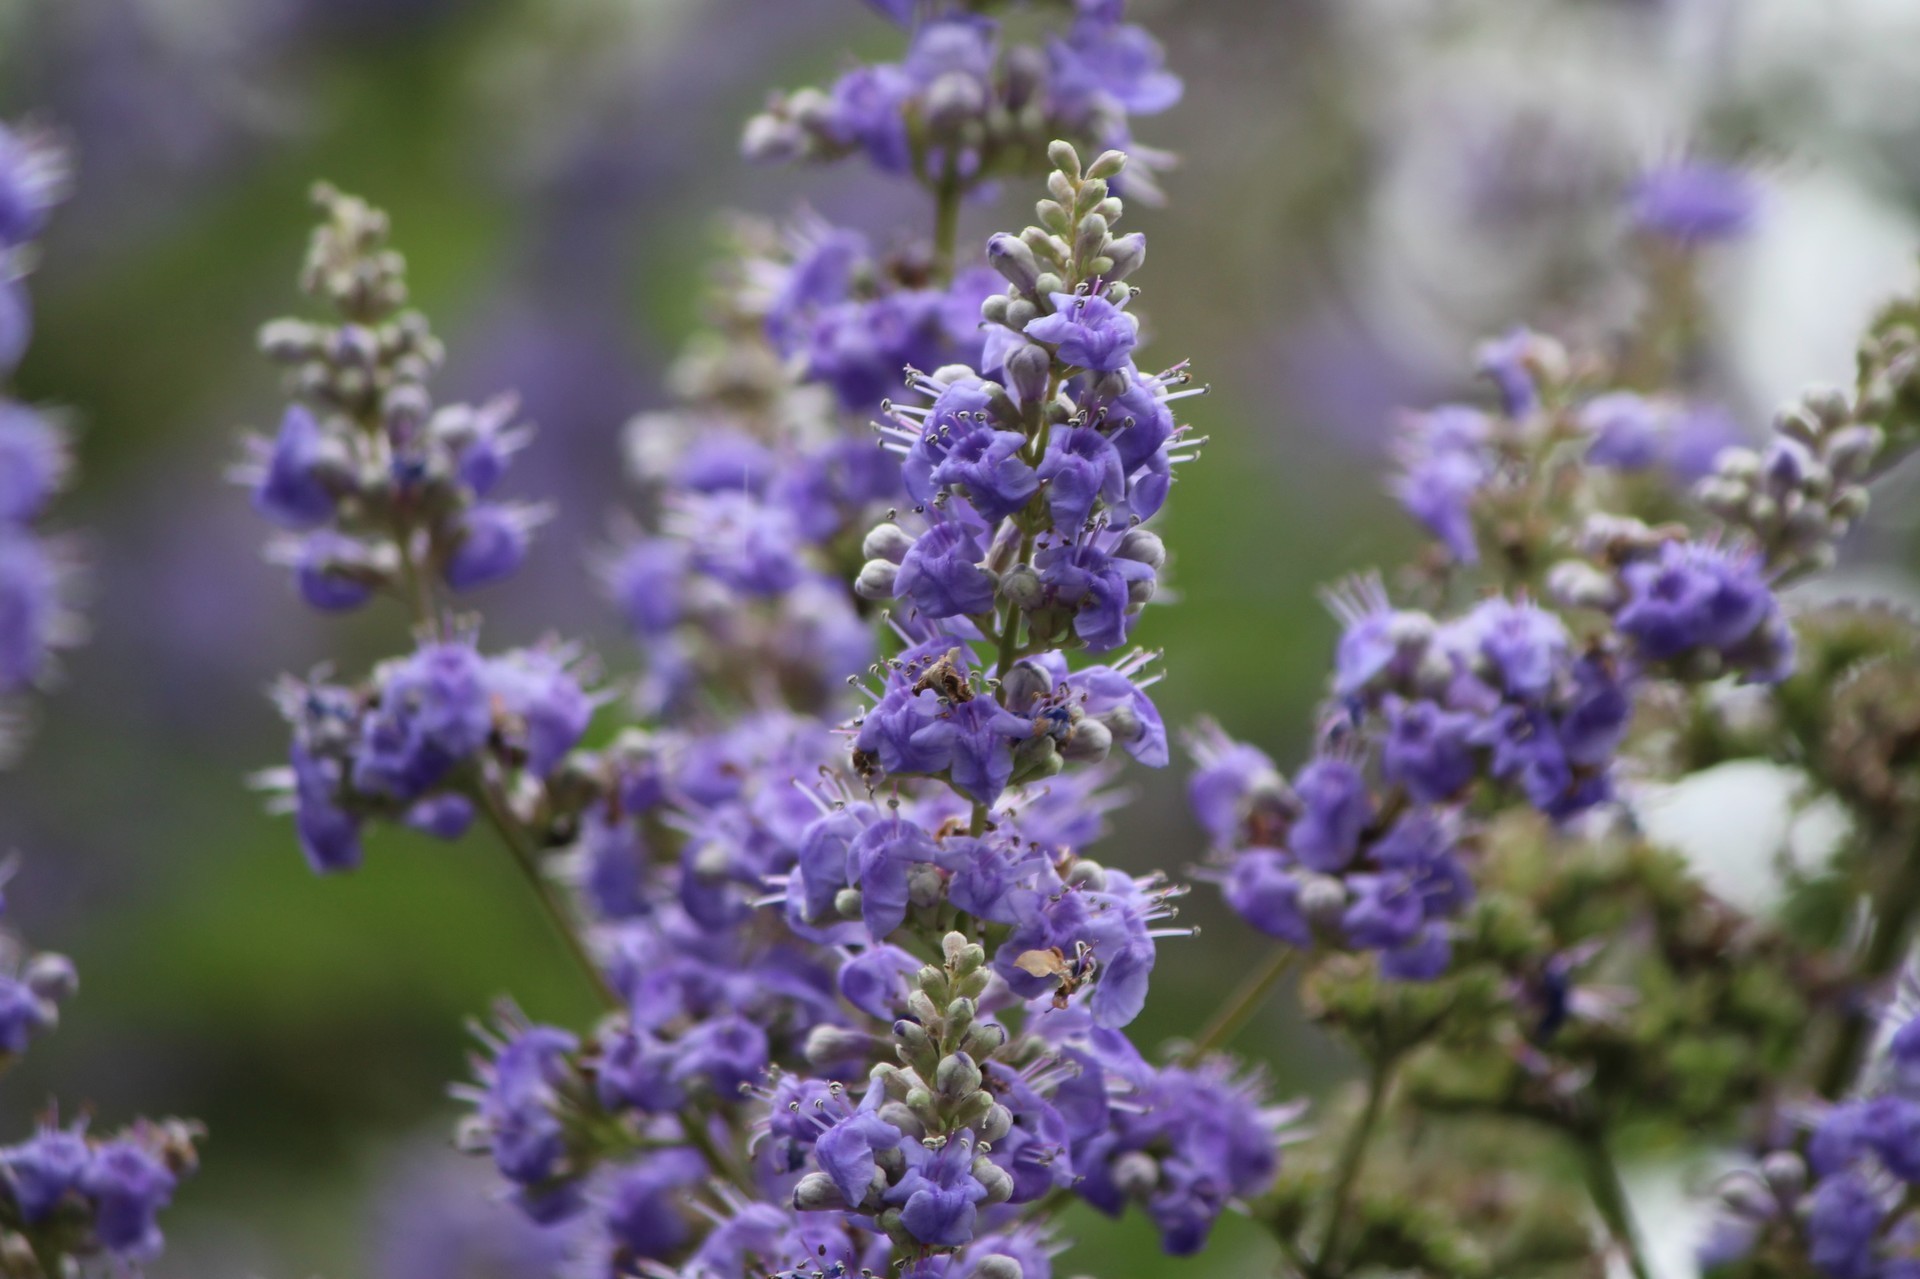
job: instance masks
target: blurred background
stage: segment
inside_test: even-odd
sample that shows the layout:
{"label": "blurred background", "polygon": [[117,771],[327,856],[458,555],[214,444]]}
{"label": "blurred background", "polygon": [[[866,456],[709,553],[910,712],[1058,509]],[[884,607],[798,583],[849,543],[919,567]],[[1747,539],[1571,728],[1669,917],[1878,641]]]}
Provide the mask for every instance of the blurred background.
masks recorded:
{"label": "blurred background", "polygon": [[[542,1273],[556,1246],[489,1210],[486,1174],[450,1153],[447,1081],[465,1075],[466,1022],[508,991],[537,1016],[584,1019],[591,1011],[507,861],[488,848],[380,837],[362,874],[321,882],[305,871],[288,825],[263,814],[245,776],[282,758],[283,729],[262,693],[278,671],[390,648],[380,622],[316,619],[260,555],[261,528],[221,471],[278,409],[276,374],[251,354],[256,325],[293,307],[312,179],[323,177],[389,208],[423,305],[452,351],[442,399],[517,389],[541,431],[515,490],[560,506],[531,571],[484,604],[492,644],[518,643],[550,630],[588,637],[616,672],[633,658],[584,567],[622,503],[618,432],[634,412],[663,405],[662,370],[694,324],[722,210],[782,214],[800,204],[880,233],[927,220],[913,192],[853,171],[757,172],[737,160],[736,131],[772,86],[817,82],[854,54],[892,55],[899,36],[854,0],[0,0],[0,115],[38,117],[71,137],[81,174],[32,282],[41,324],[18,390],[69,412],[81,430],[82,481],[58,511],[90,562],[92,642],[70,656],[25,764],[0,778],[0,846],[27,859],[8,901],[16,925],[79,962],[84,995],[9,1083],[0,1131],[20,1134],[53,1090],[115,1123],[137,1112],[196,1114],[211,1128],[203,1174],[182,1192],[156,1278],[512,1279]],[[1750,165],[1766,190],[1756,231],[1705,264],[1718,336],[1695,389],[1745,432],[1803,383],[1847,379],[1855,334],[1876,301],[1909,282],[1920,234],[1920,4],[1883,0],[1136,0],[1189,86],[1184,104],[1139,131],[1185,157],[1168,207],[1136,216],[1154,244],[1146,304],[1160,364],[1190,355],[1215,394],[1190,406],[1209,451],[1183,474],[1167,523],[1180,600],[1151,612],[1139,638],[1174,655],[1158,695],[1171,721],[1209,712],[1288,763],[1305,748],[1333,632],[1314,586],[1405,554],[1414,535],[1383,494],[1380,467],[1395,409],[1465,392],[1473,342],[1524,319],[1575,339],[1601,334],[1633,310],[1622,193],[1648,167],[1695,155]],[[1200,939],[1167,943],[1143,1038],[1190,1033],[1251,963],[1258,944],[1199,892]],[[1145,1229],[1103,1229],[1066,1266],[1111,1275],[1270,1273],[1262,1243],[1229,1223],[1204,1261],[1162,1262]],[[1201,854],[1174,775],[1149,777],[1108,861],[1181,867]],[[1323,1087],[1343,1065],[1279,1006],[1246,1038],[1289,1092]],[[1898,594],[1916,545],[1911,503],[1893,495],[1847,571]],[[967,236],[1025,223],[1023,191],[966,212]]]}

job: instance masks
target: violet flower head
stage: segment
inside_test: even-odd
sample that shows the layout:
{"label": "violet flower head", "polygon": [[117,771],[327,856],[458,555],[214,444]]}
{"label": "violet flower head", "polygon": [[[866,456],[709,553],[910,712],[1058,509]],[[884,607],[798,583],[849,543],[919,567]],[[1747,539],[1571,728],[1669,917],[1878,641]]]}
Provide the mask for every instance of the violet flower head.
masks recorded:
{"label": "violet flower head", "polygon": [[1750,171],[1716,161],[1695,158],[1657,167],[1644,172],[1632,185],[1628,200],[1630,218],[1637,229],[1688,248],[1740,238],[1750,232],[1759,216],[1761,201],[1760,185]]}

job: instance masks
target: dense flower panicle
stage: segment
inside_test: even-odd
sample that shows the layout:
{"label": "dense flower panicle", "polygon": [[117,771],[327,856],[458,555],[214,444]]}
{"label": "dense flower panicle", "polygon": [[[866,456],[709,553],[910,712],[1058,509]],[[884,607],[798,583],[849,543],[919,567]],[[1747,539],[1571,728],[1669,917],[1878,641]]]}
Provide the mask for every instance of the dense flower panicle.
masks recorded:
{"label": "dense flower panicle", "polygon": [[80,626],[72,608],[76,577],[70,551],[34,526],[70,475],[70,451],[67,431],[47,414],[5,397],[3,388],[25,351],[32,327],[25,277],[31,243],[44,229],[51,209],[66,192],[66,156],[45,136],[0,123],[0,706],[46,680],[53,653],[80,638]]}
{"label": "dense flower panicle", "polygon": [[1890,1018],[1891,1032],[1867,1076],[1879,1080],[1859,1096],[1802,1107],[1799,1141],[1783,1141],[1765,1155],[1758,1172],[1737,1171],[1726,1182],[1721,1215],[1700,1251],[1701,1264],[1717,1273],[1751,1260],[1801,1258],[1820,1279],[1906,1279],[1920,1229],[1920,1220],[1911,1207],[1911,1188],[1920,1182],[1920,1094],[1913,1089],[1913,1045],[1920,1040],[1920,1018],[1896,1013]]}
{"label": "dense flower panicle", "polygon": [[518,774],[536,785],[549,778],[581,740],[600,698],[583,687],[575,654],[549,645],[484,658],[470,638],[425,643],[410,655],[379,665],[364,686],[352,687],[322,680],[285,680],[278,693],[280,708],[294,730],[288,769],[262,774],[262,782],[295,817],[302,847],[312,868],[323,873],[354,869],[360,863],[362,826],[372,816],[399,820],[437,838],[457,838],[472,820],[475,795],[495,785],[494,776]]}
{"label": "dense flower panicle", "polygon": [[1042,47],[1006,44],[998,23],[970,11],[964,1],[919,5],[904,0],[873,0],[882,13],[913,29],[902,61],[855,67],[825,90],[805,89],[776,97],[746,128],[742,148],[751,159],[829,161],[859,153],[880,171],[965,189],[996,177],[1027,172],[1053,139],[1064,138],[1098,149],[1129,148],[1142,163],[1132,176],[1134,190],[1155,195],[1151,172],[1164,158],[1133,144],[1131,118],[1164,112],[1182,96],[1181,80],[1165,68],[1161,46],[1143,28],[1124,22],[1124,1],[1079,2],[1067,30],[1048,35]]}
{"label": "dense flower panicle", "polygon": [[386,215],[323,185],[314,194],[328,221],[314,234],[301,284],[308,295],[334,312],[332,324],[283,318],[262,328],[259,345],[268,357],[293,369],[292,384],[298,398],[287,408],[272,439],[254,438],[232,477],[249,488],[255,510],[278,527],[307,535],[275,544],[272,555],[293,567],[302,598],[324,611],[347,611],[384,592],[428,610],[436,587],[467,592],[511,576],[523,563],[532,533],[547,516],[545,508],[492,497],[511,459],[528,441],[530,430],[514,423],[515,400],[505,395],[479,405],[434,405],[426,386],[444,352],[420,313],[405,309],[404,261],[388,247]]}

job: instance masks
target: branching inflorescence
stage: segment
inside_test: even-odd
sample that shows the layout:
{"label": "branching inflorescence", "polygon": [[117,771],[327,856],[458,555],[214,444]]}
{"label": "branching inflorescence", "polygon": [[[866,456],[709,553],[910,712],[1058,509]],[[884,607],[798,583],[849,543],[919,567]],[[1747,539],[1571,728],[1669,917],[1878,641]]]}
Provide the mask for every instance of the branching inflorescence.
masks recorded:
{"label": "branching inflorescence", "polygon": [[[1178,1057],[1149,1054],[1129,1040],[1183,887],[1092,859],[1121,759],[1167,766],[1169,736],[1150,695],[1157,656],[1127,647],[1168,560],[1152,522],[1201,444],[1180,421],[1187,366],[1143,367],[1136,291],[1146,240],[1117,229],[1164,159],[1133,144],[1131,118],[1171,107],[1181,87],[1118,0],[1029,5],[1062,26],[1037,47],[1010,41],[988,3],[877,3],[910,34],[902,59],[776,98],[745,132],[756,160],[864,160],[930,194],[930,238],[891,250],[815,219],[736,231],[739,259],[673,377],[679,407],[635,419],[626,450],[640,490],[635,519],[595,567],[646,658],[627,699],[560,640],[488,654],[466,599],[519,567],[543,509],[500,496],[511,457],[530,440],[509,399],[435,407],[427,385],[441,357],[376,209],[328,188],[301,284],[326,317],[268,324],[261,346],[292,370],[293,406],[238,470],[308,604],[339,612],[386,600],[412,622],[408,650],[355,677],[326,670],[279,691],[293,735],[289,767],[268,776],[317,872],[355,868],[369,823],[401,824],[449,840],[482,823],[507,847],[607,1007],[590,1029],[534,1025],[509,1007],[483,1038],[462,1143],[491,1155],[521,1212],[588,1221],[582,1273],[720,1279],[849,1274],[1047,1279],[1065,1203],[1146,1214],[1169,1253],[1195,1253],[1230,1207],[1269,1226],[1291,1274],[1587,1275],[1610,1250],[1647,1273],[1613,1153],[1625,1135],[1684,1132],[1767,1145],[1766,1200],[1744,1181],[1713,1256],[1739,1273],[1893,1277],[1912,1243],[1904,1191],[1905,1082],[1847,1101],[1920,902],[1914,627],[1893,614],[1791,606],[1783,587],[1827,565],[1879,479],[1920,440],[1915,303],[1892,307],[1862,349],[1859,384],[1789,409],[1768,448],[1699,459],[1671,347],[1692,257],[1751,222],[1751,189],[1737,171],[1681,166],[1636,191],[1634,217],[1681,284],[1656,290],[1642,331],[1590,360],[1523,330],[1481,350],[1491,406],[1452,405],[1407,419],[1393,491],[1436,540],[1404,575],[1357,579],[1329,594],[1343,631],[1312,757],[1286,777],[1263,752],[1203,727],[1190,794],[1215,855],[1201,869],[1274,953]],[[1636,788],[1743,754],[1789,761],[1857,817],[1831,880],[1872,916],[1862,931],[1747,915],[1712,895],[1634,822]],[[1281,1167],[1299,1113],[1220,1051],[1291,963],[1313,1014],[1367,1063],[1363,1099]],[[963,201],[1044,181],[1035,224],[960,250]],[[1818,1094],[1811,1216],[1793,1208],[1809,1176],[1782,1117]],[[1580,1174],[1587,1211],[1535,1171],[1560,1159]]]}
{"label": "branching inflorescence", "polygon": [[[156,1215],[169,1204],[179,1181],[197,1166],[198,1125],[182,1120],[140,1121],[115,1134],[96,1133],[86,1115],[64,1124],[50,1107],[31,1136],[0,1151],[0,1274],[21,1279],[51,1279],[105,1266],[124,1270],[157,1255],[163,1243]],[[11,735],[19,728],[18,700],[49,677],[53,651],[77,639],[70,553],[35,527],[70,474],[69,440],[63,426],[38,409],[0,395],[0,709],[8,713],[0,735]],[[32,314],[25,284],[40,233],[68,185],[68,157],[55,140],[40,131],[0,124],[0,386],[7,382],[27,350]],[[12,929],[0,930],[0,1073],[12,1068],[34,1040],[56,1028],[63,1005],[78,993],[78,973],[69,958],[52,952],[32,952]],[[0,887],[17,869],[11,858],[0,866]]]}

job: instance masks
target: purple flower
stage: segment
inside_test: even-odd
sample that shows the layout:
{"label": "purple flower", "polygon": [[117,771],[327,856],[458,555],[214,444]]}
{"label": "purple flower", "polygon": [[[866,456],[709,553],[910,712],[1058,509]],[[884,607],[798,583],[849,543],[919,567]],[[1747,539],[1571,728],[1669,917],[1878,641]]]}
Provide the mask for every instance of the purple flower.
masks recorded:
{"label": "purple flower", "polygon": [[459,518],[456,534],[457,542],[441,569],[445,582],[456,591],[472,590],[505,579],[517,571],[525,559],[533,530],[545,517],[539,510],[517,505],[482,503],[470,507]]}
{"label": "purple flower", "polygon": [[40,138],[0,123],[0,256],[36,237],[44,227],[47,215],[61,196],[66,174],[66,159],[61,151]]}
{"label": "purple flower", "polygon": [[36,517],[64,480],[71,462],[66,435],[39,413],[23,405],[0,399],[0,521],[24,523]]}
{"label": "purple flower", "polygon": [[1288,850],[1306,866],[1322,872],[1335,872],[1350,864],[1358,850],[1362,833],[1373,817],[1373,802],[1362,774],[1354,764],[1337,757],[1321,757],[1306,765],[1295,778],[1294,789],[1303,807],[1288,836]]}
{"label": "purple flower", "polygon": [[572,655],[564,650],[545,647],[516,650],[490,660],[486,667],[486,685],[506,717],[500,733],[510,747],[524,753],[528,772],[541,777],[551,774],[586,734],[596,701],[584,691],[568,665]]}
{"label": "purple flower", "polygon": [[842,144],[863,149],[873,164],[884,172],[904,173],[911,165],[911,145],[903,112],[914,88],[910,79],[898,65],[861,66],[841,77],[831,89],[829,130]]}
{"label": "purple flower", "polygon": [[1048,87],[1057,111],[1071,118],[1085,118],[1101,108],[1142,115],[1161,113],[1179,102],[1183,92],[1182,80],[1164,68],[1164,54],[1158,42],[1141,27],[1119,22],[1121,5],[1109,3],[1090,9],[1085,7],[1066,38],[1050,39],[1048,46],[1050,74]]}
{"label": "purple flower", "polygon": [[1529,602],[1493,598],[1482,602],[1463,618],[1449,626],[1444,641],[1465,651],[1470,659],[1484,666],[1496,685],[1511,697],[1532,701],[1543,699],[1551,690],[1566,661],[1569,639],[1565,626],[1557,616]]}
{"label": "purple flower", "polygon": [[428,797],[417,802],[408,809],[404,819],[405,824],[410,828],[444,841],[454,841],[462,837],[470,827],[476,814],[473,803],[465,797],[457,794],[443,794]]}
{"label": "purple flower", "polygon": [[989,697],[977,697],[950,707],[917,735],[915,744],[931,748],[948,757],[948,775],[953,786],[978,803],[994,804],[1010,779],[1013,767],[1011,741],[1029,733],[1029,723],[1005,710]]}
{"label": "purple flower", "polygon": [[1396,479],[1392,490],[1403,506],[1449,549],[1456,559],[1469,565],[1478,561],[1478,547],[1472,519],[1473,501],[1494,472],[1486,444],[1492,428],[1485,415],[1472,408],[1445,406],[1411,419],[1397,446],[1403,473]]}
{"label": "purple flower", "polygon": [[1494,382],[1505,416],[1516,419],[1528,417],[1539,407],[1540,399],[1535,380],[1535,363],[1543,341],[1539,336],[1525,329],[1517,329],[1503,337],[1482,343],[1476,353],[1477,370]]}
{"label": "purple flower", "polygon": [[78,1184],[92,1157],[91,1149],[79,1129],[43,1127],[26,1142],[0,1151],[0,1165],[4,1165],[8,1185],[25,1221],[32,1225],[48,1216]]}
{"label": "purple flower", "polygon": [[851,1205],[859,1205],[866,1199],[878,1168],[875,1152],[900,1148],[904,1139],[900,1131],[881,1119],[876,1112],[886,1090],[877,1084],[870,1084],[861,1106],[834,1124],[819,1136],[814,1147],[815,1160]]}
{"label": "purple flower", "polygon": [[479,751],[492,731],[491,695],[486,665],[469,642],[432,643],[385,669],[379,704],[364,718],[352,778],[356,791],[411,799],[439,781],[459,762]]}
{"label": "purple flower", "polygon": [[176,1185],[176,1177],[156,1155],[130,1139],[118,1139],[96,1149],[78,1180],[78,1189],[94,1203],[94,1233],[106,1251],[132,1258],[149,1258],[159,1252],[163,1240],[155,1220],[158,1211],[169,1204]]}
{"label": "purple flower", "polygon": [[1761,193],[1751,174],[1737,168],[1707,160],[1692,160],[1656,168],[1642,175],[1632,187],[1629,198],[1630,217],[1639,229],[1690,248],[1707,243],[1738,238],[1749,232],[1758,214]]}
{"label": "purple flower", "polygon": [[1776,599],[1762,575],[1763,564],[1757,555],[1702,542],[1666,542],[1654,559],[1632,562],[1620,574],[1628,596],[1614,618],[1619,629],[1634,640],[1640,654],[1653,661],[1671,660],[1695,649],[1710,649],[1732,657],[1777,611]]}
{"label": "purple flower", "polygon": [[1271,758],[1256,747],[1229,739],[1216,725],[1206,725],[1194,738],[1191,746],[1199,765],[1188,782],[1188,804],[1216,846],[1227,846],[1239,840],[1256,792],[1278,794],[1286,786]]}
{"label": "purple flower", "polygon": [[602,580],[609,595],[635,630],[644,637],[660,636],[678,624],[682,615],[682,583],[686,574],[689,548],[685,543],[670,538],[642,538],[631,542],[609,558],[602,570]]}
{"label": "purple flower", "polygon": [[487,1130],[496,1166],[504,1177],[523,1186],[534,1187],[560,1176],[567,1157],[566,1134],[555,1111],[559,1087],[569,1074],[569,1058],[579,1047],[573,1035],[554,1027],[530,1026],[519,1029],[487,1068],[484,1091],[479,1096],[479,1116]]}
{"label": "purple flower", "polygon": [[338,761],[313,755],[297,738],[291,749],[291,770],[294,793],[296,828],[303,853],[314,873],[326,874],[356,869],[361,862],[360,820],[340,807],[337,798],[341,787],[342,767]]}
{"label": "purple flower", "polygon": [[843,963],[838,976],[840,994],[852,1005],[875,1019],[889,1023],[898,1017],[905,995],[905,978],[917,972],[922,962],[897,947],[883,944],[866,949]]}
{"label": "purple flower", "polygon": [[977,512],[986,520],[997,521],[1023,508],[1047,475],[1044,463],[1039,475],[1020,456],[1026,442],[1023,434],[977,427],[957,437],[930,476],[935,485],[961,487]]}
{"label": "purple flower", "polygon": [[741,491],[684,496],[672,512],[668,530],[691,545],[691,564],[734,589],[750,596],[774,596],[788,591],[800,581],[804,570],[799,558],[801,542],[788,511]]}
{"label": "purple flower", "polygon": [[30,534],[0,525],[0,694],[21,690],[38,680],[46,666],[48,652],[59,637],[62,624],[61,575],[45,544]]}
{"label": "purple flower", "polygon": [[1072,366],[1103,373],[1115,372],[1128,367],[1138,336],[1138,321],[1101,296],[1056,293],[1049,296],[1055,313],[1027,323],[1023,332],[1036,340],[1054,346],[1059,359]]}
{"label": "purple flower", "polygon": [[296,585],[303,600],[313,608],[330,612],[350,611],[363,605],[372,597],[379,574],[370,549],[359,540],[329,528],[320,528],[304,536],[292,551]]}
{"label": "purple flower", "polygon": [[647,848],[636,823],[630,820],[611,820],[598,808],[589,811],[582,819],[579,842],[581,885],[596,917],[610,921],[648,914],[650,907],[646,894],[645,875]]}
{"label": "purple flower", "polygon": [[1628,392],[1616,392],[1596,397],[1582,405],[1578,414],[1580,425],[1591,438],[1586,457],[1594,463],[1629,470],[1647,469],[1659,462],[1665,438],[1662,417],[1655,407],[1641,396]]}
{"label": "purple flower", "polygon": [[692,1028],[673,1046],[675,1054],[674,1078],[678,1083],[700,1078],[708,1085],[716,1096],[730,1099],[746,1084],[757,1082],[766,1069],[769,1061],[769,1046],[765,1031],[745,1017],[736,1014],[703,1020]]}
{"label": "purple flower", "polygon": [[995,579],[979,562],[985,557],[973,533],[960,523],[950,521],[933,526],[916,540],[904,557],[896,579],[895,592],[898,597],[910,599],[925,618],[934,619],[987,613],[994,605]]}
{"label": "purple flower", "polygon": [[1226,899],[1235,912],[1258,931],[1301,947],[1313,945],[1312,931],[1300,909],[1298,875],[1284,854],[1272,849],[1250,848],[1236,857],[1224,886]]}
{"label": "purple flower", "polygon": [[974,1235],[978,1204],[987,1197],[987,1190],[973,1174],[974,1142],[971,1130],[950,1135],[936,1153],[916,1144],[908,1147],[909,1161],[905,1176],[885,1193],[886,1202],[901,1205],[901,1223],[918,1242],[935,1247],[959,1248],[970,1242]]}
{"label": "purple flower", "polygon": [[678,1073],[676,1052],[648,1031],[627,1027],[607,1041],[595,1071],[596,1093],[602,1105],[612,1109],[631,1107],[646,1113],[669,1113],[683,1106],[685,1098]]}
{"label": "purple flower", "polygon": [[1390,698],[1387,707],[1387,729],[1381,757],[1386,778],[1404,787],[1413,798],[1424,803],[1439,803],[1453,798],[1473,779],[1477,768],[1472,743],[1478,720],[1474,716],[1447,710],[1432,701],[1406,702]]}
{"label": "purple flower", "polygon": [[339,452],[310,411],[297,403],[284,412],[278,434],[270,446],[256,446],[257,476],[253,490],[253,506],[264,517],[287,528],[302,529],[315,527],[333,518],[338,500],[325,477],[335,467]]}
{"label": "purple flower", "polygon": [[910,867],[938,860],[938,848],[924,830],[912,822],[896,816],[869,825],[849,845],[847,855],[849,882],[860,889],[862,917],[874,942],[883,941],[904,923],[908,904]]}
{"label": "purple flower", "polygon": [[930,501],[938,494],[941,482],[934,477],[955,443],[987,429],[997,392],[1002,389],[997,384],[968,375],[943,386],[920,384],[934,395],[933,402],[923,410],[895,406],[895,414],[906,423],[919,423],[907,440],[902,473],[908,493],[919,501]]}
{"label": "purple flower", "polygon": [[1886,1211],[1880,1197],[1860,1175],[1849,1171],[1823,1179],[1812,1193],[1806,1225],[1808,1240],[1808,1258],[1825,1279],[1877,1279],[1879,1270],[1875,1256],[1875,1242]]}
{"label": "purple flower", "polygon": [[1111,555],[1090,539],[1048,548],[1034,557],[1041,581],[1055,603],[1074,609],[1074,632],[1092,652],[1108,651],[1126,642],[1133,618],[1130,584],[1153,581],[1156,571],[1148,564]]}
{"label": "purple flower", "polygon": [[1126,497],[1126,480],[1119,455],[1111,442],[1095,428],[1082,426],[1054,432],[1037,476],[1047,483],[1047,499],[1055,526],[1068,530],[1088,522],[1098,501],[1114,506]]}
{"label": "purple flower", "polygon": [[649,1259],[663,1259],[685,1245],[693,1231],[681,1210],[685,1188],[700,1181],[707,1171],[704,1160],[693,1149],[674,1148],[649,1154],[637,1162],[615,1172],[605,1190],[604,1217],[608,1231],[626,1256]]}

